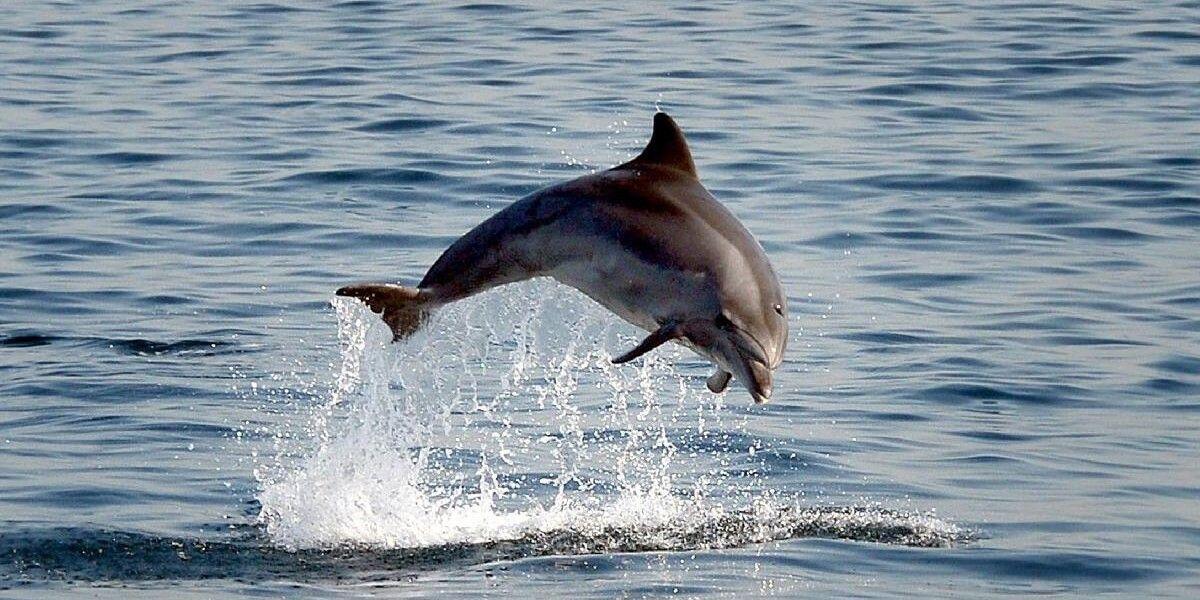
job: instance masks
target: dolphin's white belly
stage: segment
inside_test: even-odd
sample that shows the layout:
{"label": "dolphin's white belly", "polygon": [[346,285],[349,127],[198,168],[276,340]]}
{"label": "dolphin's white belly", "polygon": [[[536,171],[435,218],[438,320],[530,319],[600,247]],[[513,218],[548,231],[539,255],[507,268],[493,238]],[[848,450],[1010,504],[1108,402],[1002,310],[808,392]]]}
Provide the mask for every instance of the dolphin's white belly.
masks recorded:
{"label": "dolphin's white belly", "polygon": [[655,331],[664,322],[672,320],[681,321],[700,318],[713,318],[720,310],[719,300],[711,281],[705,274],[683,271],[671,265],[662,265],[647,261],[610,241],[592,238],[587,250],[570,257],[551,268],[548,273],[557,280],[579,290],[627,321],[648,331]]}

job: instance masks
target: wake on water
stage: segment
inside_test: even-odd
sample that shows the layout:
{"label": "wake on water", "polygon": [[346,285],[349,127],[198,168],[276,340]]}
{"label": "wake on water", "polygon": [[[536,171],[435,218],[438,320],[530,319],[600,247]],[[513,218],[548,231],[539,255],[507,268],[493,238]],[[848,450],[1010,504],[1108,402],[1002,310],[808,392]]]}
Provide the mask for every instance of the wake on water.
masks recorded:
{"label": "wake on water", "polygon": [[279,459],[260,469],[260,522],[273,544],[292,551],[354,547],[376,550],[504,547],[504,556],[721,548],[806,536],[829,537],[922,546],[945,546],[967,538],[963,529],[932,516],[879,508],[806,506],[795,496],[774,490],[747,461],[762,442],[744,433],[745,424],[695,381],[704,381],[707,366],[674,348],[657,350],[639,367],[610,365],[611,355],[637,342],[639,332],[609,317],[583,296],[544,280],[506,287],[444,308],[427,326],[407,341],[391,345],[389,332],[377,317],[350,299],[336,299],[342,366],[326,403],[313,411],[301,458],[292,458],[295,448],[281,448]]}

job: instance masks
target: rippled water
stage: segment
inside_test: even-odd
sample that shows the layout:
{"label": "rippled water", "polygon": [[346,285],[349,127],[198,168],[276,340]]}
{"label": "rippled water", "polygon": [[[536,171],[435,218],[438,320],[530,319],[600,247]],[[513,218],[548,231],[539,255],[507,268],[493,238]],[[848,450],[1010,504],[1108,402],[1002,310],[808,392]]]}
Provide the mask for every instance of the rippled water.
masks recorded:
{"label": "rippled water", "polygon": [[[663,6],[426,5],[363,1],[318,4],[56,2],[10,5],[0,20],[0,597],[414,596],[962,597],[1105,594],[1189,598],[1200,594],[1200,94],[1200,3],[853,3],[809,8],[769,2]],[[415,280],[456,236],[525,192],[621,161],[641,149],[657,106],[670,112],[686,130],[704,182],[763,242],[789,293],[793,335],[772,403],[756,408],[739,392],[716,398],[704,391],[705,365],[682,350],[659,351],[642,366],[608,367],[606,357],[628,348],[637,332],[575,293],[545,281],[503,289],[446,310],[424,337],[393,347],[359,308],[330,302],[337,286],[358,280]]]}

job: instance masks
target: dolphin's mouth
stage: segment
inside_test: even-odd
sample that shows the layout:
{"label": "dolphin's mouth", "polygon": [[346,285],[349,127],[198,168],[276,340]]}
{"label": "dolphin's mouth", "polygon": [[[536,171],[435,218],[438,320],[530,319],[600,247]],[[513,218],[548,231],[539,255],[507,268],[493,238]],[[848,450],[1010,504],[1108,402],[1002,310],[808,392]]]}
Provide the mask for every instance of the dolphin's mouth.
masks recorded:
{"label": "dolphin's mouth", "polygon": [[767,352],[761,343],[742,329],[733,326],[729,330],[731,334],[730,338],[733,342],[738,367],[735,371],[751,395],[756,404],[763,404],[769,400],[773,391],[773,380],[772,371],[769,365]]}
{"label": "dolphin's mouth", "polygon": [[752,396],[755,404],[763,404],[769,400],[773,392],[772,372],[764,363],[754,360],[747,360],[745,364],[747,372],[746,385]]}
{"label": "dolphin's mouth", "polygon": [[[717,319],[715,330],[704,326],[694,326],[685,333],[682,342],[714,362],[722,369],[734,375],[734,379],[748,390],[756,404],[763,404],[771,398],[773,390],[773,377],[767,353],[763,344],[747,332],[726,319]],[[710,384],[710,390],[717,391]]]}

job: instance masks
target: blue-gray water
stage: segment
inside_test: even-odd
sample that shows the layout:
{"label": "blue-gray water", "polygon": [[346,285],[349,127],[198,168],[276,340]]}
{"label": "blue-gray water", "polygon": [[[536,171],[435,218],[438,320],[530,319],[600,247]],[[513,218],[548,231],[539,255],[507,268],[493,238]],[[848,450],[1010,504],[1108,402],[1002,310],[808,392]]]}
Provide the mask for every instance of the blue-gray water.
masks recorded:
{"label": "blue-gray water", "polygon": [[[1200,2],[839,4],[835,9],[768,2],[566,9],[558,5],[406,4],[365,0],[327,3],[13,2],[0,18],[0,597],[486,596],[593,597],[973,597],[1106,594],[1190,598],[1200,591]],[[501,290],[446,311],[422,339],[390,348],[351,305],[330,306],[335,287],[362,279],[416,281],[444,246],[503,205],[539,187],[622,161],[644,144],[656,105],[673,114],[687,132],[704,182],[764,244],[789,294],[793,335],[771,404],[757,408],[737,389],[718,400],[704,391],[702,362],[679,350],[664,350],[643,366],[606,367],[604,358],[633,344],[633,330],[573,292],[542,282]]]}

